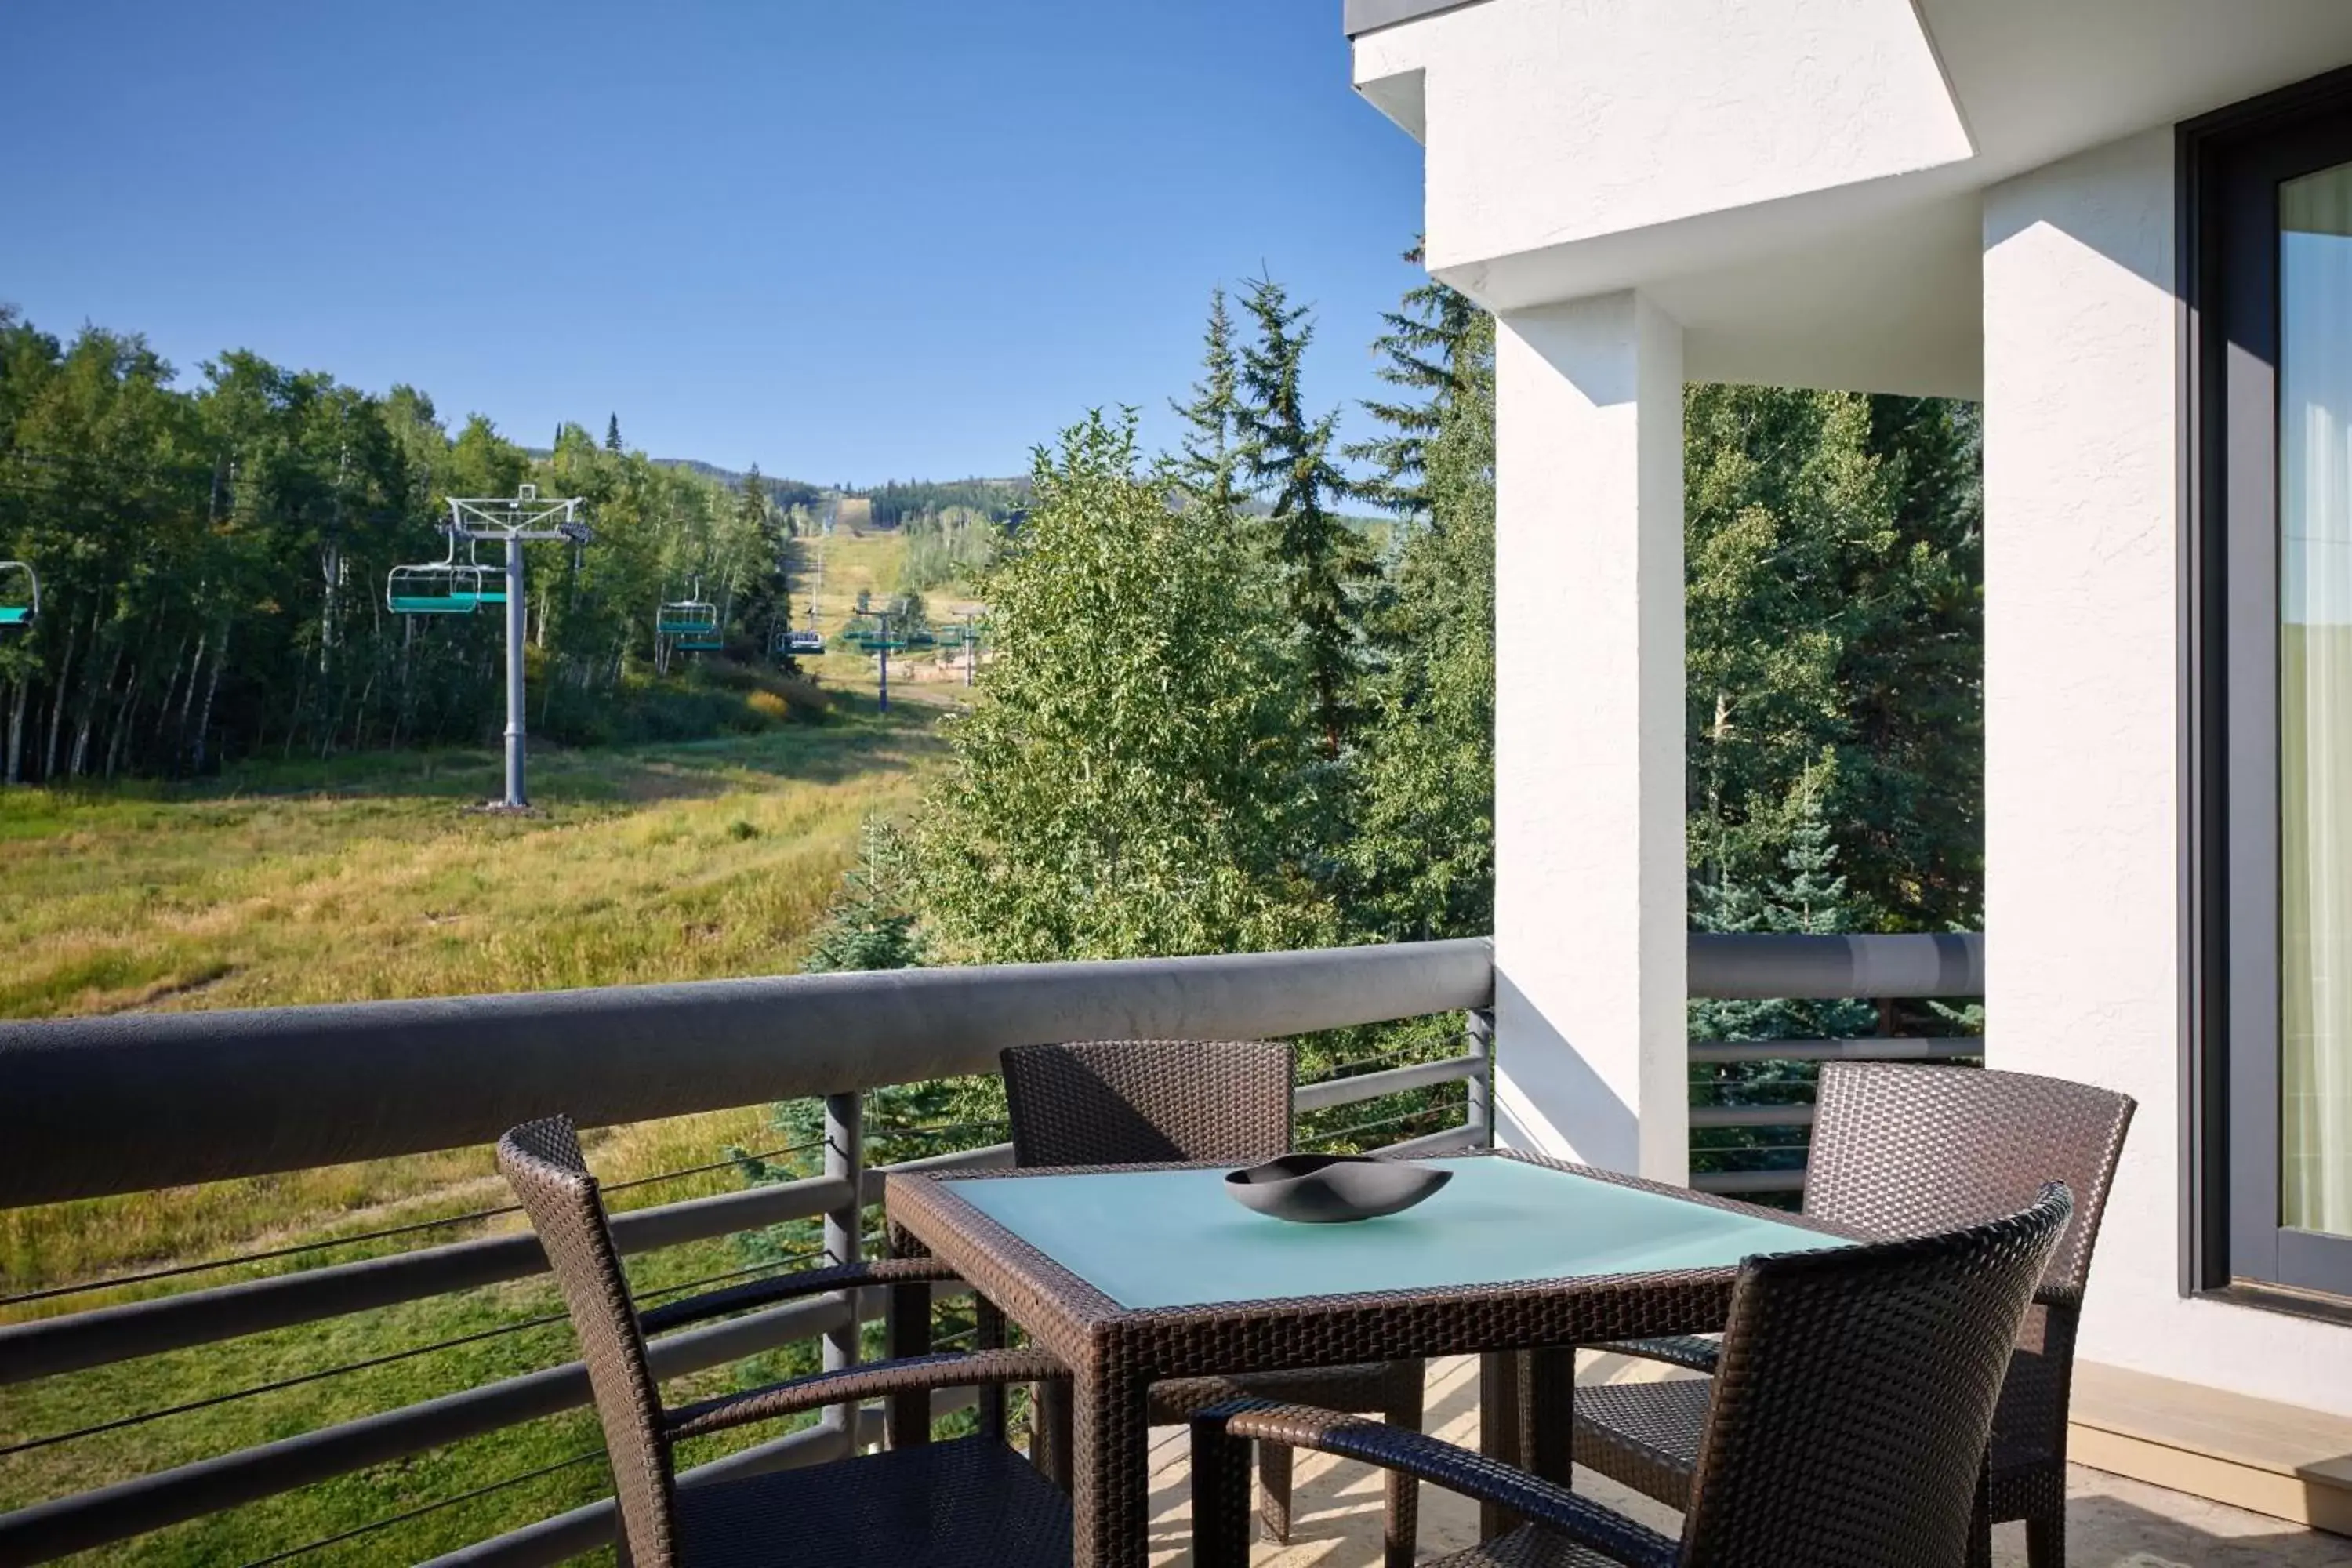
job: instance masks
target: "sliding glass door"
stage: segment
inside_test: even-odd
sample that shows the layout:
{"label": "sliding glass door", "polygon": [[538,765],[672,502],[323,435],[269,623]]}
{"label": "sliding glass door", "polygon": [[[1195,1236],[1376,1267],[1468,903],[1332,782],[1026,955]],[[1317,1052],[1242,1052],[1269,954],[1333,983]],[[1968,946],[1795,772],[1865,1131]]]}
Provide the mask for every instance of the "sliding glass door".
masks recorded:
{"label": "sliding glass door", "polygon": [[2291,1229],[2352,1238],[2352,162],[2284,180],[2279,189],[2278,286],[2279,783],[2280,859],[2279,1225]]}
{"label": "sliding glass door", "polygon": [[2205,658],[2221,663],[2204,761],[2204,798],[2219,804],[2219,862],[2227,896],[2208,908],[2207,942],[2221,957],[2206,970],[2222,990],[2220,1091],[2222,1147],[2212,1151],[2224,1194],[2226,1281],[2352,1296],[2352,107],[2337,104],[2241,137],[2208,166],[2199,199],[2211,207],[2200,226],[2201,528],[2220,532],[2207,561]]}

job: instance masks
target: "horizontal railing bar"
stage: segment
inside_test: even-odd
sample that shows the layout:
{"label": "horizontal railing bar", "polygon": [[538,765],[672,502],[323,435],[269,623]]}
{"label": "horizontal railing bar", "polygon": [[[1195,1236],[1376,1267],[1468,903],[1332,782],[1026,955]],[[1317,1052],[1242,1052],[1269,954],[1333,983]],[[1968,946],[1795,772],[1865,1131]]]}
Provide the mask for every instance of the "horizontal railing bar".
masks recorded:
{"label": "horizontal railing bar", "polygon": [[463,1491],[436,1498],[432,1500],[308,1542],[247,1562],[243,1568],[268,1568],[410,1522],[453,1507],[490,1496],[591,1462],[605,1460],[606,1455],[602,1447]]}
{"label": "horizontal railing bar", "polygon": [[[431,1559],[423,1568],[550,1568],[611,1543],[615,1534],[615,1506],[610,1497]],[[843,1458],[849,1450],[841,1427],[815,1425],[680,1473],[678,1485],[691,1487]],[[880,1438],[884,1420],[878,1406],[860,1411],[860,1443]]]}
{"label": "horizontal railing bar", "polygon": [[1876,1037],[1828,1039],[1692,1042],[1688,1047],[1689,1059],[1695,1064],[1738,1063],[1782,1060],[1911,1061],[1982,1057],[1985,1047],[1982,1037]]}
{"label": "horizontal railing bar", "polygon": [[1371,1152],[1381,1155],[1402,1158],[1476,1146],[1481,1140],[1483,1130],[1472,1124],[1464,1124],[1381,1147]]}
{"label": "horizontal railing bar", "polygon": [[1690,1109],[1688,1125],[1695,1130],[1758,1127],[1809,1127],[1814,1124],[1816,1110],[1811,1103],[1754,1106],[1695,1106]]}
{"label": "horizontal railing bar", "polygon": [[1985,990],[1984,946],[1981,933],[1801,935],[1771,933],[1694,933],[1687,943],[1686,992],[1695,998],[1738,999],[1927,998],[1981,996]]}
{"label": "horizontal railing bar", "polygon": [[1295,1091],[1294,1107],[1301,1113],[1351,1104],[1422,1088],[1460,1081],[1485,1068],[1483,1058],[1465,1055],[1443,1060],[1301,1086]]}
{"label": "horizontal railing bar", "polygon": [[[546,1258],[536,1236],[528,1233],[468,1241],[0,1327],[0,1385],[520,1279],[546,1270]],[[821,1214],[845,1202],[846,1183],[837,1178],[815,1177],[617,1214],[611,1218],[616,1244],[623,1254],[637,1254]]]}
{"label": "horizontal railing bar", "polygon": [[204,1273],[209,1273],[367,1244],[407,1235],[478,1224],[523,1212],[517,1203],[348,1235],[331,1236],[298,1244],[205,1258],[197,1262],[157,1268],[127,1274],[89,1279],[0,1297],[0,1310],[71,1296],[101,1292]]}
{"label": "horizontal railing bar", "polygon": [[1805,1184],[1806,1173],[1802,1169],[1705,1173],[1694,1174],[1689,1184],[1697,1191],[1717,1194],[1735,1194],[1801,1191]]}
{"label": "horizontal railing bar", "polygon": [[[614,1500],[608,1497],[567,1512],[432,1559],[421,1568],[550,1568],[613,1542],[616,1522]],[[681,1473],[677,1484],[688,1488],[736,1479],[845,1458],[849,1449],[837,1425],[814,1426],[741,1450]],[[886,1419],[880,1405],[867,1405],[858,1408],[858,1447],[883,1440]],[[973,1390],[966,1388],[936,1390],[931,1403],[934,1418],[974,1405]]]}
{"label": "horizontal railing bar", "polygon": [[853,1086],[988,1073],[1004,1046],[1078,1038],[1283,1037],[1487,1005],[1494,991],[1491,942],[1465,940],[1286,952],[852,973],[292,1008],[137,1015],[0,1026],[0,1207],[110,1194],[485,1143],[520,1121],[559,1112],[589,1128],[830,1093]]}
{"label": "horizontal railing bar", "polygon": [[[122,1539],[589,1403],[591,1391],[584,1365],[577,1361],[0,1514],[0,1563],[36,1563]],[[729,1363],[818,1334],[845,1321],[851,1307],[837,1293],[656,1339],[647,1349],[655,1375],[662,1381]]]}

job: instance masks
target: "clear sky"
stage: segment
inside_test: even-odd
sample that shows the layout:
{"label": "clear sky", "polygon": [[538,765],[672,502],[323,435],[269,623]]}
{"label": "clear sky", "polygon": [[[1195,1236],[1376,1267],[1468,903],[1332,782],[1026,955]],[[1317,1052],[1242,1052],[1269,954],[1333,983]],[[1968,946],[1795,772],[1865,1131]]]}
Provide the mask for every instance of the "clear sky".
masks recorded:
{"label": "clear sky", "polygon": [[614,410],[631,446],[824,482],[1022,471],[1030,447],[1093,405],[1142,404],[1150,440],[1171,438],[1165,401],[1192,380],[1209,288],[1267,268],[1319,312],[1308,393],[1319,407],[1370,395],[1378,316],[1417,275],[1398,259],[1420,226],[1419,149],[1350,90],[1338,0],[467,0],[467,4],[14,0],[0,8],[0,134],[12,171],[0,207],[0,297],[61,335],[87,321],[144,333],[192,382],[199,360],[236,346],[379,392],[402,380],[425,389],[450,423],[480,410],[513,438],[541,445],[563,417],[602,428]]}

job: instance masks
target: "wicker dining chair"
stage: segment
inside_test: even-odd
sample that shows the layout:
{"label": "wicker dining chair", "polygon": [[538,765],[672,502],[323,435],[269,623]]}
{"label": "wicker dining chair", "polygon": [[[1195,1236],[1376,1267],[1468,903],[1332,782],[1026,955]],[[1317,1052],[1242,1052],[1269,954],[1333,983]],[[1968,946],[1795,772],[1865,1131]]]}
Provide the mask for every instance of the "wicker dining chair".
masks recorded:
{"label": "wicker dining chair", "polygon": [[1195,1568],[1242,1568],[1248,1559],[1245,1439],[1277,1441],[1389,1467],[1514,1511],[1530,1523],[1428,1568],[1958,1568],[1980,1557],[1973,1522],[1982,1461],[2011,1345],[2074,1206],[2063,1184],[2051,1183],[2030,1206],[1998,1220],[1910,1239],[1748,1258],[1738,1276],[1680,1540],[1669,1539],[1560,1485],[1440,1440],[1325,1410],[1242,1401],[1201,1411],[1192,1421]]}
{"label": "wicker dining chair", "polygon": [[[1256,1163],[1290,1151],[1293,1134],[1295,1059],[1291,1047],[1279,1042],[1183,1040],[1088,1042],[1012,1047],[1001,1054],[1016,1165],[1024,1167],[1108,1165],[1186,1161]],[[1180,1422],[1202,1406],[1241,1394],[1378,1414],[1393,1425],[1418,1429],[1423,1415],[1423,1368],[1416,1360],[1290,1373],[1176,1380],[1153,1385],[1150,1419],[1160,1425]],[[1288,1448],[1269,1442],[1260,1447],[1261,1514],[1273,1539],[1287,1541],[1291,1526],[1292,1457]],[[1410,1478],[1392,1474],[1387,1483],[1386,1563],[1402,1568],[1414,1561],[1417,1535],[1417,1487]]]}
{"label": "wicker dining chair", "polygon": [[[2066,1433],[2075,1339],[2087,1270],[2135,1102],[2126,1096],[2064,1080],[1982,1068],[1832,1062],[1822,1068],[1803,1207],[1806,1215],[1876,1235],[1902,1236],[1940,1229],[2010,1210],[2046,1181],[2064,1182],[2077,1199],[2074,1215],[2023,1321],[1994,1419],[1986,1478],[1986,1523],[2024,1521],[2032,1568],[2056,1568],[2064,1562]],[[1690,1505],[1712,1385],[1705,1378],[1574,1388],[1576,1461],[1677,1509]],[[1715,1372],[1721,1349],[1708,1338],[1640,1341],[1599,1347],[1705,1373]]]}
{"label": "wicker dining chair", "polygon": [[637,1311],[631,1300],[597,1186],[569,1121],[558,1117],[515,1127],[499,1142],[497,1161],[535,1227],[560,1286],[583,1351],[614,1477],[623,1563],[632,1568],[684,1568],[800,1563],[877,1568],[979,1568],[1006,1565],[1067,1568],[1072,1519],[1067,1496],[1004,1442],[1002,1428],[933,1445],[927,1419],[894,1435],[887,1454],[683,1487],[677,1485],[675,1446],[687,1439],[818,1408],[881,1397],[926,1405],[933,1389],[1053,1381],[1067,1374],[1050,1356],[997,1349],[879,1362],[673,1407],[663,1405],[648,1354],[647,1334],[747,1310],[863,1285],[890,1286],[893,1344],[928,1342],[930,1281],[953,1276],[932,1259],[904,1259],[800,1271]]}

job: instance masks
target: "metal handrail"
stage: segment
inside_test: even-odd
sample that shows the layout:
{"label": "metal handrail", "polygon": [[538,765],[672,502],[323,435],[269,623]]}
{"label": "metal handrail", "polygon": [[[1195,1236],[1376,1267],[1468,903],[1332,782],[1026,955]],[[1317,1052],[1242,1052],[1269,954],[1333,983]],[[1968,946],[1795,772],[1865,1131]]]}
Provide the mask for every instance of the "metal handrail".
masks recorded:
{"label": "metal handrail", "polygon": [[[1457,1081],[1468,1086],[1463,1122],[1388,1146],[1390,1153],[1431,1153],[1491,1141],[1492,946],[1478,940],[1302,952],[817,976],[261,1012],[147,1016],[0,1026],[0,1207],[131,1191],[483,1142],[510,1123],[560,1109],[589,1126],[827,1095],[830,1132],[854,1142],[857,1089],[992,1070],[1003,1045],[1082,1037],[1274,1037],[1459,1011],[1471,1020],[1465,1054],[1301,1087],[1297,1109],[1309,1112]],[[38,1562],[588,1402],[576,1362],[0,1515],[0,1560]],[[0,1328],[0,1383],[92,1366],[527,1276],[545,1268],[535,1237],[498,1236]],[[1689,994],[1720,997],[1980,994],[1982,942],[1974,937],[1692,937]],[[876,1168],[836,1157],[829,1175],[616,1215],[623,1251],[648,1250],[798,1218],[824,1217],[845,1244],[861,1233],[856,1211],[882,1200],[891,1170],[975,1168],[1009,1161],[1010,1146],[996,1145]],[[664,1377],[824,1334],[841,1354],[856,1352],[851,1323],[879,1314],[879,1292],[811,1300],[661,1340],[656,1354]],[[610,1531],[609,1502],[465,1549],[452,1559],[516,1567],[565,1557]],[[836,1423],[730,1456],[697,1476],[821,1459],[845,1452],[848,1430]],[[1722,1051],[1980,1054],[1981,1041],[1879,1041],[1695,1044],[1694,1060]],[[1727,1173],[1698,1185],[1766,1192],[1802,1173]],[[1806,1107],[1732,1110],[1740,1125],[1802,1126]],[[869,1413],[835,1411],[863,1436]]]}
{"label": "metal handrail", "polygon": [[[1009,1160],[1005,1144],[870,1168],[858,1156],[861,1089],[939,1066],[986,1071],[998,1037],[1273,1035],[1462,1010],[1487,1000],[1492,984],[1487,944],[1473,942],[1307,953],[940,973],[973,983],[904,984],[905,975],[833,977],[789,1029],[769,1020],[767,1082],[790,1085],[843,1055],[838,1039],[814,1044],[846,994],[898,1007],[898,1027],[933,1034],[918,1047],[869,1050],[828,1097],[826,1175],[623,1213],[613,1219],[620,1248],[631,1254],[796,1219],[823,1217],[839,1247],[856,1250],[860,1209],[882,1200],[892,1170],[975,1168]],[[95,1546],[588,1403],[585,1375],[575,1362],[0,1514],[0,1561],[37,1561]],[[0,1327],[0,1382],[53,1374],[529,1276],[546,1267],[535,1237],[516,1233]],[[570,997],[545,1011],[521,1006],[527,996],[478,1009],[435,1005],[299,1010],[305,1016],[245,1016],[268,1034],[268,1053],[299,1040],[335,1040],[352,1069],[392,1095],[413,1092],[446,1038],[400,1059],[399,1026],[470,1037],[496,1067],[506,1034],[533,1035],[572,1013]],[[0,1028],[0,1125],[11,1096],[43,1079],[73,1106],[77,1075],[112,1071],[186,1029],[173,1017]],[[855,1304],[839,1296],[814,1299],[656,1342],[656,1366],[666,1378],[822,1334],[835,1360],[856,1354],[853,1323],[880,1313],[879,1291]],[[1488,1058],[1475,1045],[1471,1054],[1314,1087],[1308,1110],[1349,1104],[1484,1075]],[[481,1115],[467,1094],[441,1093],[438,1127],[395,1107],[369,1135],[446,1148]],[[665,1078],[691,1058],[724,1075],[736,1069],[746,1042],[725,1033],[659,1055]],[[559,1531],[528,1531],[495,1561],[555,1561],[539,1552],[610,1524],[593,1509]],[[265,1113],[278,1091],[251,1081],[227,1084],[206,1135]],[[142,1172],[130,1186],[205,1156],[186,1148],[118,1152]],[[707,987],[659,987],[672,996],[623,995],[641,1024],[669,1004],[708,1009]],[[590,1102],[611,1088],[565,1068],[555,1105]],[[1469,1123],[1412,1141],[1421,1151],[1487,1141],[1484,1124]],[[837,1440],[774,1445],[779,1463],[839,1453]],[[41,1176],[16,1169],[0,1174],[0,1193],[38,1189]],[[270,1162],[305,1146],[300,1132],[274,1143]],[[607,1030],[590,1050],[609,1050],[624,1034]],[[837,1411],[831,1433],[856,1413]],[[716,999],[731,1015],[739,996]]]}

